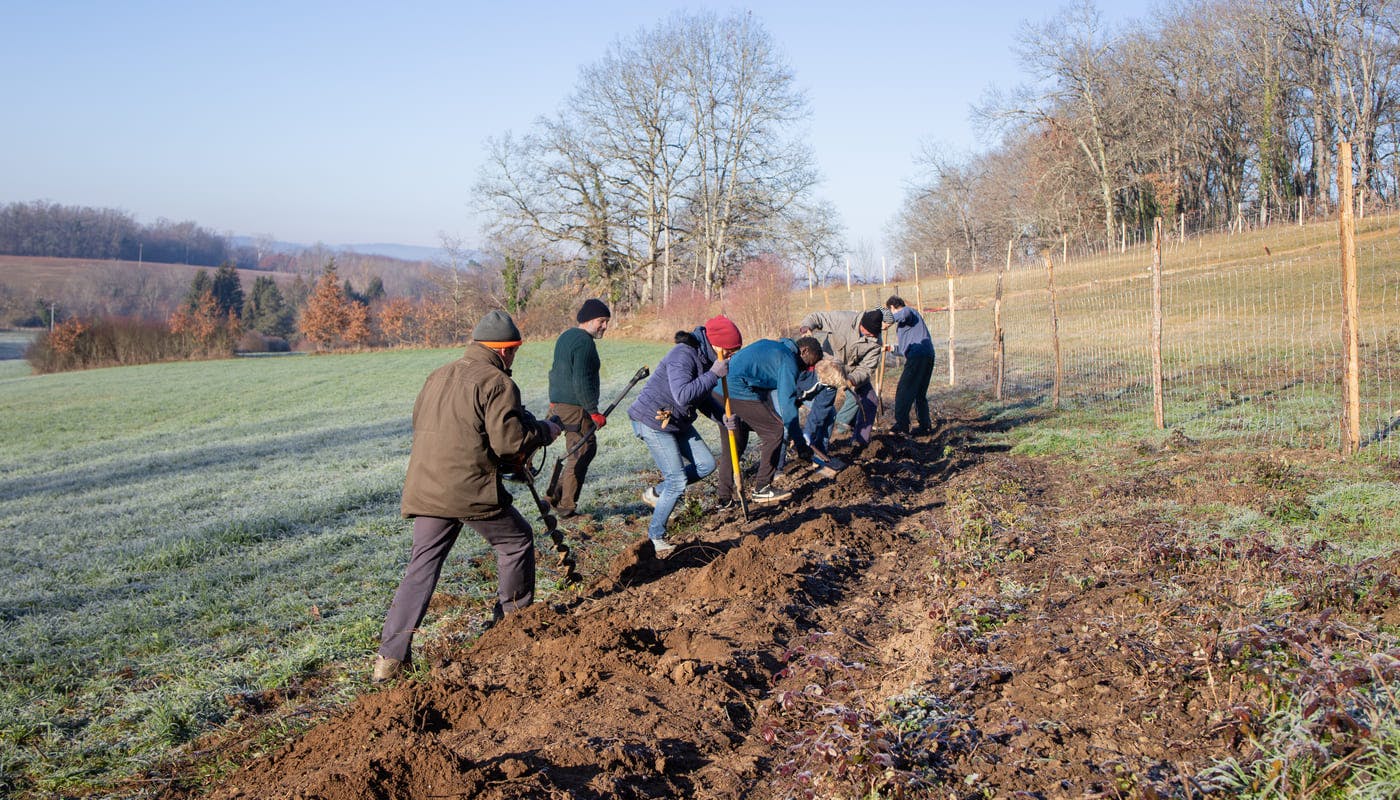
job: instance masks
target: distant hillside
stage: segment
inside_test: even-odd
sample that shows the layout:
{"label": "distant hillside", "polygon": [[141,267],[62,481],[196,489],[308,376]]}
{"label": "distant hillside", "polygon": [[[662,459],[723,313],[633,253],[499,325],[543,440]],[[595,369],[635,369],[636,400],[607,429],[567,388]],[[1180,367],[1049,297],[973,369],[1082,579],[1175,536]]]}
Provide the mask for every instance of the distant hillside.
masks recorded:
{"label": "distant hillside", "polygon": [[[378,255],[408,261],[440,262],[447,260],[447,253],[440,248],[388,243],[337,244],[320,243],[313,245],[281,241],[261,241],[253,237],[245,236],[233,236],[228,240],[236,246],[261,247],[280,253],[295,254],[319,248],[336,252],[350,252],[363,255]],[[467,254],[469,258],[475,258],[477,254],[473,251]]]}

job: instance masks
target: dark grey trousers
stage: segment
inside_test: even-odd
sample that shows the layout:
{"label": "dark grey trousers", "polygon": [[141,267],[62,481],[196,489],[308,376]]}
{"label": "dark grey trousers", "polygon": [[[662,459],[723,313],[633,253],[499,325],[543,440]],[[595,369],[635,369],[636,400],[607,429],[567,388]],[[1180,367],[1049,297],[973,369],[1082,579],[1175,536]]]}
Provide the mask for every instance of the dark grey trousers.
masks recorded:
{"label": "dark grey trousers", "polygon": [[932,426],[927,394],[934,366],[934,358],[923,356],[909,356],[897,384],[894,406],[895,432],[905,432],[909,431],[911,406],[916,413],[919,425],[926,430],[931,430]]}
{"label": "dark grey trousers", "polygon": [[[408,659],[413,634],[424,617],[444,564],[463,526],[464,521],[419,515],[413,519],[413,545],[407,568],[389,609],[381,636],[380,655],[402,661]],[[533,603],[535,572],[535,555],[532,531],[524,518],[513,507],[491,519],[465,521],[495,550],[498,576],[498,599],[492,611],[496,619]]]}
{"label": "dark grey trousers", "polygon": [[[754,484],[748,490],[757,490],[768,486],[773,480],[782,456],[785,432],[782,420],[765,401],[747,400],[730,397],[730,407],[738,422],[735,434],[735,444],[740,456],[745,452],[751,431],[757,433],[760,441],[760,458]],[[717,495],[721,502],[735,499],[733,467],[727,430],[721,433],[722,454],[718,461]],[[717,402],[723,407],[723,400],[717,397]]]}

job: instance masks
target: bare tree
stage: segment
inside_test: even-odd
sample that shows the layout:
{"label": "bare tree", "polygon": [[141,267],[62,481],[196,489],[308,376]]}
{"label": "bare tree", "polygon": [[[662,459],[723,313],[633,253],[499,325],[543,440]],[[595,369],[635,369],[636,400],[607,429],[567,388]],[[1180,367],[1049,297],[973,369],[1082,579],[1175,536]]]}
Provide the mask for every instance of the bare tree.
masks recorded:
{"label": "bare tree", "polygon": [[1041,84],[1038,88],[1025,87],[1004,103],[995,98],[980,111],[986,121],[1009,120],[1033,121],[1047,127],[1069,133],[1098,183],[1106,239],[1113,238],[1115,230],[1115,191],[1121,183],[1121,155],[1115,147],[1122,132],[1114,115],[1126,108],[1113,96],[1114,52],[1116,41],[1107,31],[1101,15],[1091,0],[1082,0],[1041,25],[1026,25],[1020,33],[1018,50],[1023,64]]}
{"label": "bare tree", "polygon": [[795,88],[792,74],[780,57],[770,36],[748,13],[721,18],[709,13],[677,20],[682,27],[687,57],[680,70],[681,89],[688,102],[696,141],[697,179],[689,198],[696,227],[693,235],[704,267],[704,284],[707,294],[723,285],[727,275],[727,264],[749,239],[764,235],[768,220],[778,217],[817,183],[812,156],[805,143],[791,136],[788,130],[808,116],[806,98]]}

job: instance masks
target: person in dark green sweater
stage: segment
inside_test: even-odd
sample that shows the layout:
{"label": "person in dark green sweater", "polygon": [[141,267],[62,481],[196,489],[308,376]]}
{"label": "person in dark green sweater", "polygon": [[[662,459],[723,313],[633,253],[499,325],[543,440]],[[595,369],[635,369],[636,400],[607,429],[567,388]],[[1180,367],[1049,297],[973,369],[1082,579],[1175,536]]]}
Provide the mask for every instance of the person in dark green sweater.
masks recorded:
{"label": "person in dark green sweater", "polygon": [[599,412],[600,362],[594,340],[603,338],[610,321],[610,310],[602,301],[595,298],[585,301],[576,316],[578,325],[563,332],[557,340],[549,380],[550,415],[558,415],[566,430],[566,452],[573,449],[581,439],[588,437],[588,443],[577,450],[565,464],[560,479],[549,500],[561,517],[571,517],[577,513],[577,503],[588,468],[597,452],[597,439],[589,434],[605,425],[607,419]]}

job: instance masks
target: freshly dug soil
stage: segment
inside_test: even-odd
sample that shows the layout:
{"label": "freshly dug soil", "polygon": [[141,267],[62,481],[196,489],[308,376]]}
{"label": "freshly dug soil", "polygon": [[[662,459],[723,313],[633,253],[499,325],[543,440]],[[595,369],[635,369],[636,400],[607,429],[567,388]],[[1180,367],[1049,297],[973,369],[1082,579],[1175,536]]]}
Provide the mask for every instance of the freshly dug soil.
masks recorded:
{"label": "freshly dug soil", "polygon": [[[377,690],[267,758],[253,761],[211,791],[214,798],[582,798],[858,796],[873,787],[935,797],[1055,797],[1165,795],[1182,788],[1215,758],[1247,756],[1233,711],[1260,699],[1258,685],[1232,657],[1230,633],[1261,621],[1250,593],[1296,580],[1346,580],[1317,566],[1301,578],[1282,560],[1247,565],[1195,552],[1181,524],[1144,508],[1144,500],[1172,495],[1182,503],[1264,500],[1265,488],[1188,477],[1239,468],[1205,452],[1151,452],[1146,477],[1119,480],[1112,469],[1086,474],[1048,459],[1007,455],[981,444],[978,419],[949,420],[932,438],[880,437],[859,455],[840,444],[832,454],[852,464],[832,480],[795,466],[787,477],[795,496],[782,506],[714,513],[662,560],[639,540],[579,593],[515,614],[460,651],[438,646],[431,676]],[[1340,608],[1358,620],[1396,619],[1396,598],[1386,593],[1378,605]],[[1318,615],[1324,604],[1304,604],[1289,613]]]}

